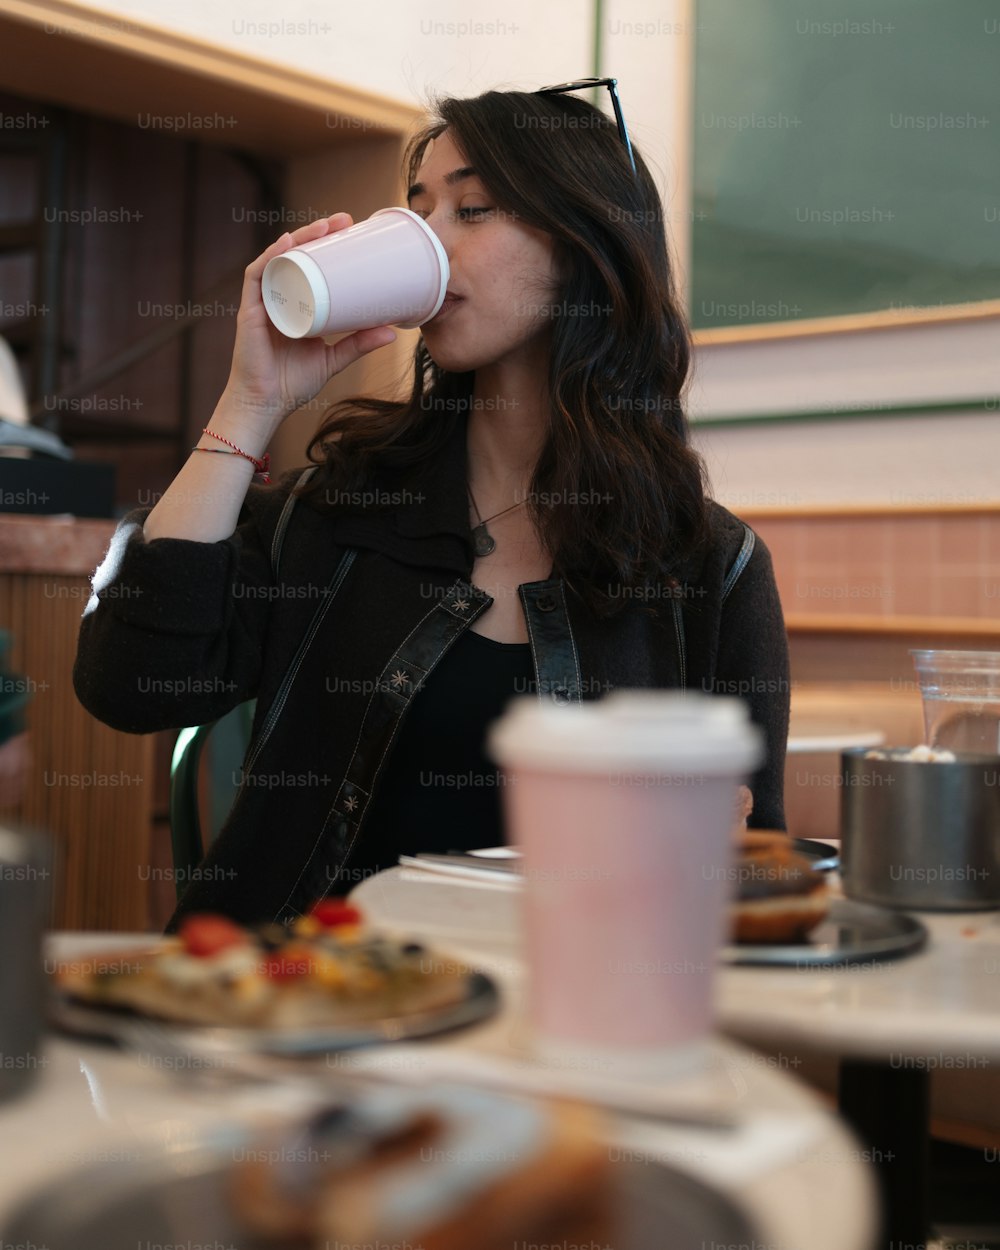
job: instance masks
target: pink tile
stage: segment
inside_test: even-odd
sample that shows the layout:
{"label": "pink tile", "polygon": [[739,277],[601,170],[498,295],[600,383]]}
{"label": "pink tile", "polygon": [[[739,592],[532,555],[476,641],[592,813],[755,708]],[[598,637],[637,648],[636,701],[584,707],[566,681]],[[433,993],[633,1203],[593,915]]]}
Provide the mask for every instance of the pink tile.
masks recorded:
{"label": "pink tile", "polygon": [[940,517],[939,551],[938,562],[944,569],[955,572],[976,573],[986,558],[985,544],[983,540],[987,530],[984,517],[960,514],[951,514]]}
{"label": "pink tile", "polygon": [[803,523],[803,537],[800,552],[800,558],[810,569],[825,568],[840,568],[845,566],[850,557],[843,521],[839,518],[810,518]]}
{"label": "pink tile", "polygon": [[1000,570],[1000,514],[991,514],[983,518],[980,534],[980,558],[989,565]]}
{"label": "pink tile", "polygon": [[894,589],[894,615],[933,615],[931,580],[924,565],[912,562],[905,564],[897,564],[895,568]]}
{"label": "pink tile", "polygon": [[925,566],[937,562],[940,545],[941,525],[940,518],[923,516],[911,517],[902,516],[888,520],[890,536],[890,554],[894,563],[918,564]]}

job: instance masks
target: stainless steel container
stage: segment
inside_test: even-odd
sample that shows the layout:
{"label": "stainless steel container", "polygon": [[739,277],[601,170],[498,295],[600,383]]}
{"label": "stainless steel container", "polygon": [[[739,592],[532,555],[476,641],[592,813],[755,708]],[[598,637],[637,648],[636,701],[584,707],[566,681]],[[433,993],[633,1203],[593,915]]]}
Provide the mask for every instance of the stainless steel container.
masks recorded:
{"label": "stainless steel container", "polygon": [[46,836],[0,827],[0,949],[5,953],[0,966],[0,1103],[28,1088],[45,1064],[41,1049],[45,1012],[45,982],[42,955],[43,932],[49,921],[52,878],[51,844]]}
{"label": "stainless steel container", "polygon": [[892,907],[947,911],[1000,909],[1000,756],[960,755],[955,762],[925,762],[905,758],[910,748],[886,749],[884,759],[868,759],[868,750],[859,748],[842,753],[841,875],[844,892],[853,899]]}

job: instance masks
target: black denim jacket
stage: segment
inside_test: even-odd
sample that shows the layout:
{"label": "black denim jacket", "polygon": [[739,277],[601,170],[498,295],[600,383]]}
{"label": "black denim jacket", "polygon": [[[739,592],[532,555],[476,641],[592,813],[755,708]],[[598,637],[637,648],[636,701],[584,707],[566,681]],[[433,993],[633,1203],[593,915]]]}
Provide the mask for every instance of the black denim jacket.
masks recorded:
{"label": "black denim jacket", "polygon": [[[301,470],[268,487],[251,487],[235,534],[214,544],[167,538],[145,541],[141,527],[149,509],[137,509],[120,521],[81,622],[74,682],[79,699],[99,720],[127,732],[144,732],[209,722],[250,697],[258,699],[252,737],[233,810],[177,910],[219,910],[245,922],[291,919],[328,891],[363,830],[371,795],[387,776],[395,733],[411,699],[452,643],[493,601],[470,583],[474,554],[467,512],[464,422],[457,422],[444,454],[364,498],[339,500],[344,510],[325,515],[289,495]],[[755,827],[784,828],[782,792],[789,695],[787,643],[769,553],[751,531],[722,507],[712,504],[713,540],[705,557],[667,600],[631,603],[612,618],[598,618],[558,577],[519,587],[540,696],[562,702],[596,698],[617,687],[682,688],[743,697],[766,736],[768,760],[752,780]]]}

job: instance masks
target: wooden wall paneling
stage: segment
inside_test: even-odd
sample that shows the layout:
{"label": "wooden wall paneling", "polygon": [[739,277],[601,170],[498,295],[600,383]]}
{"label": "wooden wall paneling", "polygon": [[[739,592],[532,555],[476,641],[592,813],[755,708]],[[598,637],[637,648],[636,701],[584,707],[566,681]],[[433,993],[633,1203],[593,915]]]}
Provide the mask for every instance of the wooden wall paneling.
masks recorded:
{"label": "wooden wall paneling", "polygon": [[[343,206],[359,219],[380,206],[401,202],[400,157],[406,133],[419,113],[413,107],[135,20],[122,21],[62,0],[0,0],[0,45],[5,51],[0,90],[126,124],[133,132],[116,152],[103,186],[122,209],[135,207],[136,189],[128,182],[115,191],[115,170],[134,169],[121,153],[142,138],[144,148],[179,151],[185,138],[279,162],[290,161],[286,205],[292,209],[314,203],[328,212]],[[13,626],[19,669],[33,675],[51,673],[51,688],[36,700],[29,717],[38,755],[28,794],[16,815],[53,830],[65,849],[54,922],[62,926],[144,928],[147,895],[153,894],[155,912],[168,903],[163,881],[139,881],[141,867],[164,867],[164,825],[150,855],[150,824],[156,790],[162,807],[164,776],[151,780],[154,738],[118,734],[93,720],[77,703],[69,681],[80,616],[88,591],[84,573],[94,569],[101,556],[88,557],[60,582],[68,589],[64,600],[44,593],[43,574],[13,574],[23,533],[0,523],[0,620]],[[170,263],[166,253],[135,255],[141,232],[110,229],[94,270],[75,275],[70,303],[95,320],[84,328],[88,363],[133,339],[135,301],[153,297],[141,273]],[[303,463],[305,442],[335,394],[384,393],[408,377],[415,331],[339,377],[313,410],[291,419],[273,448],[275,465]],[[229,367],[233,327],[221,319],[198,341],[192,361],[196,396],[188,419],[194,427],[200,419],[199,404],[214,406]],[[172,476],[170,444],[130,447],[119,496],[124,504],[151,503]],[[119,292],[118,319],[97,316],[83,291],[85,277],[101,283],[117,243],[127,256],[129,286]],[[88,770],[137,776],[141,783],[117,788],[44,785],[45,773],[81,774]],[[246,249],[247,234],[235,220],[218,245],[219,230],[200,239],[199,265],[210,275],[225,249]],[[166,360],[150,359],[109,384],[108,391],[136,397]],[[174,118],[167,134],[150,134],[149,117],[176,115],[180,100],[192,124]],[[89,442],[88,452],[94,459],[119,458],[124,444]],[[106,122],[90,122],[90,134],[110,135],[122,129]],[[151,425],[161,412],[153,402],[138,410]],[[158,758],[165,762],[168,744],[157,734]],[[155,171],[141,193],[157,193]],[[86,532],[86,523],[76,522],[73,537]],[[221,120],[213,127],[202,123],[213,115]],[[159,392],[174,396],[171,380]],[[166,402],[172,425],[177,409]],[[170,285],[159,298],[170,301]]]}
{"label": "wooden wall paneling", "polygon": [[34,693],[27,715],[34,759],[25,795],[18,807],[3,815],[12,822],[51,833],[60,855],[54,886],[53,925],[74,929],[144,929],[147,924],[147,891],[139,870],[148,862],[152,788],[151,739],[147,736],[121,734],[95,721],[76,700],[71,678],[80,618],[89,593],[89,581],[82,576],[0,572],[0,603],[4,604],[3,618],[13,633],[12,668],[30,680]]}

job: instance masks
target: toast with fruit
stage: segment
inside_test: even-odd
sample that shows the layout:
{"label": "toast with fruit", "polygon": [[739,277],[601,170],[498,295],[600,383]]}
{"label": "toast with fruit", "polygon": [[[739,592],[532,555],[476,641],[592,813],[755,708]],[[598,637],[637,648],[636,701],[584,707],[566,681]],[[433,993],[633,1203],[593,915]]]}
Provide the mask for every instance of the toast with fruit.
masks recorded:
{"label": "toast with fruit", "polygon": [[386,1017],[438,1010],[462,1001],[468,993],[469,969],[434,955],[421,945],[368,930],[358,909],[340,899],[324,899],[287,928],[274,924],[247,929],[218,914],[188,915],[177,934],[139,952],[117,953],[113,962],[79,961],[56,969],[56,981],[67,995],[92,1005],[130,1009],[141,1014],[192,1025],[229,1026],[291,1030],[359,1025]]}

